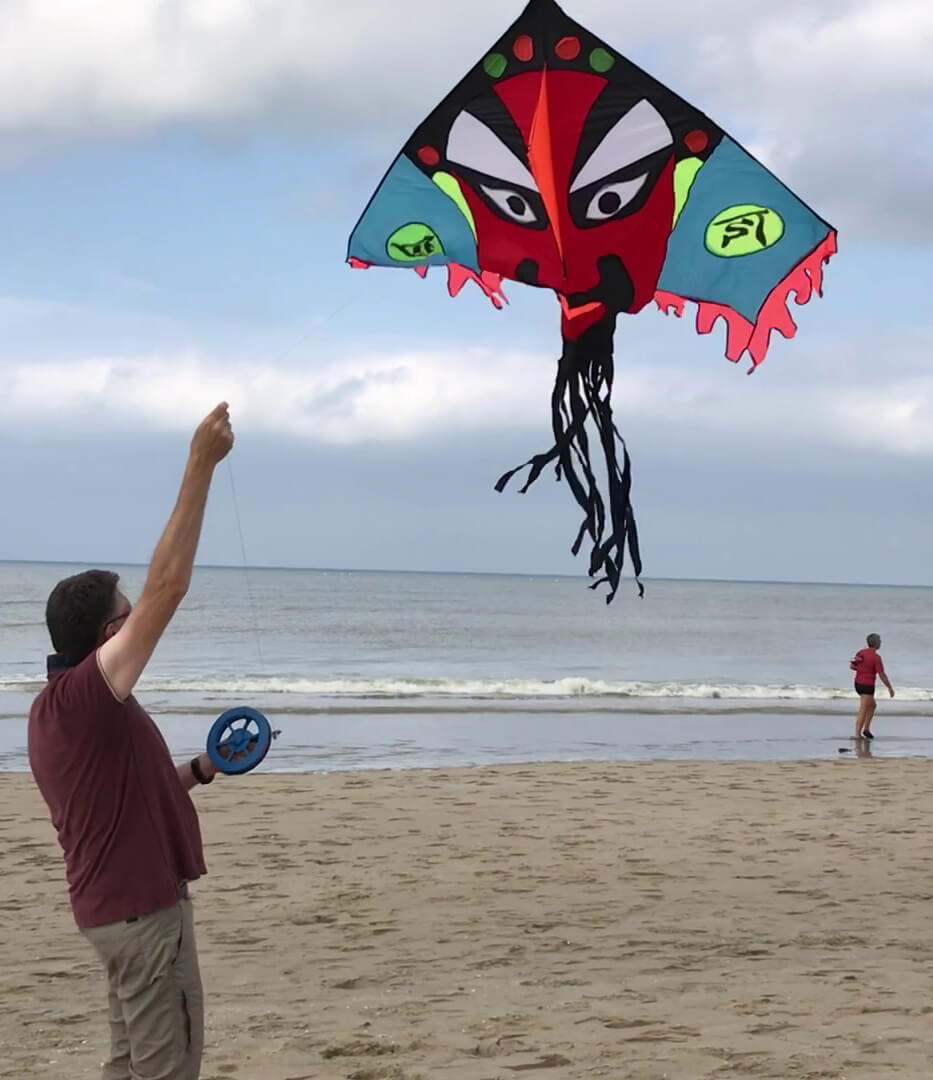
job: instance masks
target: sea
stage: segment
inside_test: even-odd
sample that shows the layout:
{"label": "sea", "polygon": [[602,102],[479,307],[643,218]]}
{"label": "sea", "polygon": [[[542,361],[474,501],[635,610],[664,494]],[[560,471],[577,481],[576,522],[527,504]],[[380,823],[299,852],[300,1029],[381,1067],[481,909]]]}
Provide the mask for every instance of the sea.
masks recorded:
{"label": "sea", "polygon": [[[213,720],[229,707],[248,705],[261,711],[279,733],[259,769],[280,772],[470,766],[547,761],[750,760],[767,761],[933,755],[933,588],[646,579],[643,599],[627,580],[611,605],[581,577],[197,567],[188,593],[136,690],[179,760],[204,749]],[[48,644],[43,606],[56,581],[85,567],[0,562],[0,771],[27,770],[27,719],[30,702],[43,685]],[[872,745],[852,740],[856,704],[849,661],[870,631],[882,634],[882,655],[897,695],[892,701],[880,684]],[[128,597],[136,599],[145,579],[145,567],[116,567]]]}

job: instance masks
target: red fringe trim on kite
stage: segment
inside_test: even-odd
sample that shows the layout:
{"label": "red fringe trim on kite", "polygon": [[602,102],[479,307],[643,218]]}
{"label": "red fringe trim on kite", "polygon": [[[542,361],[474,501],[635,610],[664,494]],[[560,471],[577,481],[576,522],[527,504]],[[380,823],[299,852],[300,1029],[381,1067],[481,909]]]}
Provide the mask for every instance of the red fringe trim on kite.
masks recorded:
{"label": "red fringe trim on kite", "polygon": [[[451,297],[456,297],[467,283],[471,281],[476,283],[498,310],[508,301],[502,289],[502,275],[483,270],[478,276],[472,269],[450,262],[447,266],[448,276],[448,290]],[[352,269],[368,269],[372,264],[351,256],[348,261]],[[418,265],[413,268],[421,278],[426,278],[429,267],[425,265]]]}
{"label": "red fringe trim on kite", "polygon": [[[719,318],[723,318],[727,326],[726,358],[735,363],[739,361],[746,349],[753,360],[750,375],[764,360],[768,350],[772,331],[777,330],[787,339],[794,338],[797,328],[787,306],[791,293],[795,293],[797,305],[807,304],[814,291],[822,297],[823,266],[837,252],[836,233],[831,231],[823,242],[793,269],[783,281],[769,294],[760,311],[757,321],[754,325],[730,307],[705,301],[693,300],[698,306],[696,329],[699,334],[709,334]],[[662,312],[682,317],[688,299],[668,292],[658,291],[655,295],[655,300]]]}
{"label": "red fringe trim on kite", "polygon": [[507,298],[502,290],[502,276],[496,273],[484,270],[478,275],[471,269],[455,263],[450,263],[447,268],[448,272],[448,290],[451,297],[456,297],[466,283],[472,281],[476,283],[497,309],[501,309],[504,303],[508,302]]}

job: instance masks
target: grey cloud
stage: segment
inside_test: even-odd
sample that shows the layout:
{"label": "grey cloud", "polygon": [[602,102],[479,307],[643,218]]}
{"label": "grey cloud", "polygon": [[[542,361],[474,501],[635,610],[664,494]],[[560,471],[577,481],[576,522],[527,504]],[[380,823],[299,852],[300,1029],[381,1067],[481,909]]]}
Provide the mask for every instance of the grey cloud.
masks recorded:
{"label": "grey cloud", "polygon": [[391,370],[375,372],[365,377],[357,376],[344,379],[331,388],[322,391],[307,399],[300,410],[306,418],[333,421],[335,417],[351,420],[360,398],[365,391],[377,385],[393,386],[405,378],[406,374],[404,367],[399,366]]}

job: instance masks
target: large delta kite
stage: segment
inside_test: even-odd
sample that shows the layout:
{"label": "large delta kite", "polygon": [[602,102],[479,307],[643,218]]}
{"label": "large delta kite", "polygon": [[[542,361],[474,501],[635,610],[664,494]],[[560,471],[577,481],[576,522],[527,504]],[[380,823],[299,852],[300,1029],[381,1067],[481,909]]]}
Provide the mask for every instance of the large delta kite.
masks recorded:
{"label": "large delta kite", "polygon": [[[553,0],[532,0],[508,31],[414,132],[379,185],[351,235],[347,259],[353,267],[386,266],[414,269],[424,277],[431,266],[447,266],[451,296],[472,280],[501,308],[503,278],[553,290],[560,301],[563,346],[552,397],[553,447],[498,480],[499,492],[519,469],[531,466],[524,492],[551,462],[586,514],[572,549],[577,554],[586,534],[592,542],[589,575],[609,584],[608,603],[617,592],[626,545],[638,578],[642,565],[630,497],[630,460],[612,419],[613,337],[619,313],[636,314],[653,300],[666,313],[682,314],[688,301],[697,304],[696,331],[706,335],[721,317],[727,328],[726,357],[735,362],[747,351],[754,369],[766,356],[772,329],[789,339],[797,330],[787,306],[792,292],[801,305],[822,288],[822,266],[836,251],[836,231],[705,115],[569,18]],[[608,476],[608,515],[591,462],[587,420],[600,441]],[[616,460],[616,439],[624,450],[621,469]]]}

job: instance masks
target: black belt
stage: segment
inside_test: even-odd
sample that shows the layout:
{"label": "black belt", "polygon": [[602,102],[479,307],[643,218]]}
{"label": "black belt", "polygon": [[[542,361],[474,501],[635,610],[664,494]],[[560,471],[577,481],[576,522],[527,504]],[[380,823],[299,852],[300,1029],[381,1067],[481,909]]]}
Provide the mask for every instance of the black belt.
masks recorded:
{"label": "black belt", "polygon": [[[187,882],[183,881],[176,886],[176,898],[179,900],[186,900],[190,899],[189,895],[188,884]],[[139,920],[139,916],[134,916],[124,920],[128,924],[134,923]]]}

